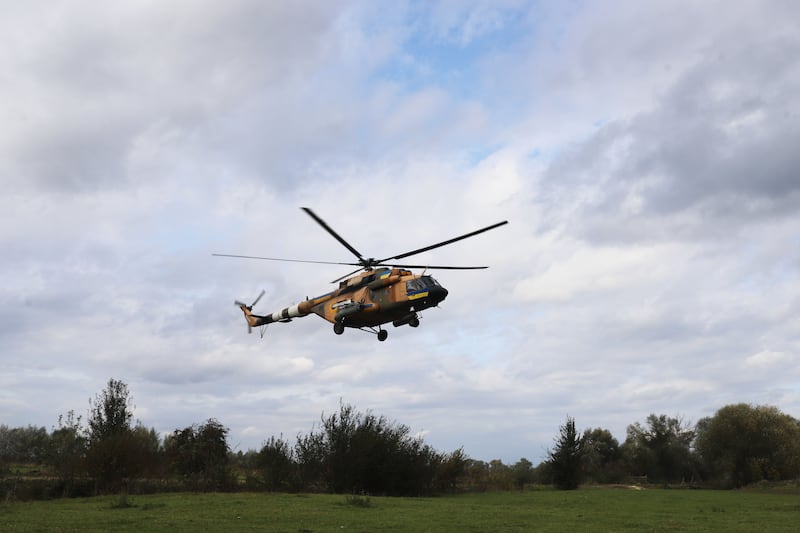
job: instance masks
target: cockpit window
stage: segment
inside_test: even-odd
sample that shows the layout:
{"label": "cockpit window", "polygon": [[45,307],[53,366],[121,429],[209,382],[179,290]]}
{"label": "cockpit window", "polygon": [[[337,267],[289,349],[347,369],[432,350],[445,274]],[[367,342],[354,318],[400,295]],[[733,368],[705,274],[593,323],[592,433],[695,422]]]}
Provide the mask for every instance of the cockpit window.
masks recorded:
{"label": "cockpit window", "polygon": [[422,291],[425,289],[425,285],[418,277],[417,279],[413,279],[406,282],[406,290],[408,294]]}
{"label": "cockpit window", "polygon": [[406,290],[408,294],[422,292],[431,288],[440,286],[436,280],[430,276],[422,276],[419,278],[413,279],[406,282]]}
{"label": "cockpit window", "polygon": [[438,282],[433,277],[429,276],[423,276],[419,279],[424,280],[424,281],[427,287],[436,287],[440,286]]}

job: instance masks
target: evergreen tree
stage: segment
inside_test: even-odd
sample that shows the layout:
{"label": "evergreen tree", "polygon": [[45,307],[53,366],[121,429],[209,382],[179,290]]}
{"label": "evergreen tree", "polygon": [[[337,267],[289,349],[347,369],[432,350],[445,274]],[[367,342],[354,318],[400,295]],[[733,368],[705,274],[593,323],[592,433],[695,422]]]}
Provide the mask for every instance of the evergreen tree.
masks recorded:
{"label": "evergreen tree", "polygon": [[573,490],[578,488],[582,478],[582,471],[581,467],[583,450],[583,440],[576,430],[574,418],[567,416],[566,422],[560,428],[560,436],[556,439],[554,449],[548,451],[548,461],[552,474],[554,486],[562,490]]}

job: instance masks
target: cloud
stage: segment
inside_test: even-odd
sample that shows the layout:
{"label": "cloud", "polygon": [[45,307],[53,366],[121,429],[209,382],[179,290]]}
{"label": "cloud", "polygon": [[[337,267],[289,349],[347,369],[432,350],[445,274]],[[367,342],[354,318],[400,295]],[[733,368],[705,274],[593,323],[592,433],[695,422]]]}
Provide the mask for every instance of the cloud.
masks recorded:
{"label": "cloud", "polygon": [[[462,447],[478,459],[540,459],[567,412],[581,425],[603,426],[623,439],[626,425],[663,411],[698,419],[731,402],[772,403],[797,417],[798,283],[798,181],[794,179],[800,74],[794,3],[621,2],[610,6],[472,2],[377,5],[369,2],[268,4],[241,2],[55,6],[32,2],[10,8],[1,22],[0,179],[4,185],[0,303],[0,402],[6,425],[53,425],[61,408],[79,410],[113,377],[127,381],[143,423],[163,433],[214,417],[230,428],[238,448],[258,447],[268,436],[308,431],[342,401],[396,419],[443,451]],[[334,337],[329,324],[313,316],[248,336],[234,299],[252,300],[263,287],[267,292],[256,310],[267,313],[331,289],[329,282],[345,272],[334,267],[211,258],[213,252],[350,262],[353,256],[298,209],[309,205],[366,256],[380,257],[410,250],[507,219],[509,226],[414,257],[422,264],[489,265],[486,271],[434,272],[451,293],[440,309],[425,311],[420,328],[392,328],[385,344],[358,330]]]}
{"label": "cloud", "polygon": [[799,43],[780,31],[768,37],[756,31],[743,31],[734,23],[729,27],[721,26],[706,34],[693,34],[690,40],[695,47],[693,60],[682,69],[672,68],[672,82],[659,88],[660,97],[646,109],[610,122],[557,158],[545,175],[543,197],[563,200],[580,214],[571,230],[587,240],[621,241],[658,239],[697,239],[712,233],[714,239],[722,233],[736,234],[743,225],[794,213],[800,193],[792,169],[797,166],[796,155],[790,140],[797,136],[797,102],[793,96],[798,82],[798,64],[791,52]]}
{"label": "cloud", "polygon": [[[226,152],[235,157],[260,157],[293,151],[297,136],[291,134],[298,105],[308,102],[308,95],[290,93],[312,72],[317,72],[338,48],[329,30],[336,17],[321,4],[310,10],[300,2],[287,6],[268,6],[242,0],[221,8],[211,3],[175,3],[168,6],[96,6],[78,3],[67,11],[34,4],[28,14],[30,24],[38,26],[34,38],[14,30],[8,33],[9,46],[26,54],[6,56],[7,67],[19,73],[5,88],[3,97],[16,103],[6,130],[16,134],[5,136],[7,174],[19,185],[35,183],[66,191],[92,190],[95,186],[114,187],[148,178],[128,166],[129,157],[137,162],[144,156],[142,146],[167,141],[171,152],[183,152],[185,157],[198,157],[199,151]],[[284,135],[255,135],[254,116],[259,118],[259,130],[280,128]],[[315,140],[305,135],[303,146],[315,145]],[[311,103],[317,105],[319,99],[312,96]]]}
{"label": "cloud", "polygon": [[538,272],[518,284],[515,289],[515,294],[521,298],[531,300],[544,300],[567,301],[584,292],[611,291],[638,286],[658,284],[668,275],[667,268],[653,269],[652,265],[662,263],[666,264],[676,252],[668,247],[644,248],[640,247],[628,249],[612,247],[578,248],[572,256],[551,265],[543,272]]}
{"label": "cloud", "polygon": [[757,368],[767,368],[777,366],[785,366],[793,363],[795,358],[792,354],[788,354],[783,352],[771,351],[761,351],[746,358],[744,362],[746,367]]}

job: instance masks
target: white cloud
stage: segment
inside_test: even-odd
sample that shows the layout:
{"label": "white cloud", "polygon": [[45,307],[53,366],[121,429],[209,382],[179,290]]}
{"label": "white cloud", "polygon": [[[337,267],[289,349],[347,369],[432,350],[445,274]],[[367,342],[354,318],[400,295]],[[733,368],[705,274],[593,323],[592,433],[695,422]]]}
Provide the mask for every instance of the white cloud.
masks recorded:
{"label": "white cloud", "polygon": [[[568,412],[582,425],[610,427],[621,440],[626,425],[656,413],[681,413],[695,420],[732,401],[771,402],[799,417],[796,362],[799,315],[797,138],[800,77],[795,5],[791,3],[620,2],[614,6],[467,2],[379,6],[367,2],[274,4],[243,0],[231,3],[114,4],[70,3],[69,8],[34,2],[16,5],[0,21],[0,181],[4,184],[0,304],[0,400],[5,424],[52,426],[61,410],[80,410],[111,376],[128,382],[142,422],[164,433],[214,417],[230,428],[240,448],[257,447],[269,436],[307,431],[342,400],[396,419],[446,451],[460,446],[479,459],[539,459]],[[314,316],[270,327],[265,338],[249,335],[234,301],[268,292],[257,308],[266,313],[330,289],[329,281],[345,272],[334,267],[211,258],[213,252],[349,262],[351,255],[298,209],[310,206],[368,257],[403,252],[508,218],[509,225],[464,242],[418,255],[419,262],[490,265],[488,271],[434,273],[451,292],[441,309],[426,311],[419,329],[393,328],[385,344],[355,330],[336,337],[328,324]]]}
{"label": "white cloud", "polygon": [[[582,293],[591,292],[629,291],[639,289],[644,285],[652,286],[659,285],[671,274],[676,264],[680,264],[680,259],[675,257],[679,250],[672,246],[636,247],[632,248],[610,247],[587,247],[575,246],[571,252],[567,247],[568,256],[556,259],[544,272],[535,272],[517,284],[513,292],[519,299],[535,301],[566,301],[574,298]],[[558,253],[558,247],[554,247],[551,251]]]}
{"label": "white cloud", "polygon": [[745,359],[744,364],[747,367],[759,369],[763,369],[773,367],[784,367],[791,365],[795,362],[796,357],[788,353],[777,351],[770,351],[766,350],[753,354]]}

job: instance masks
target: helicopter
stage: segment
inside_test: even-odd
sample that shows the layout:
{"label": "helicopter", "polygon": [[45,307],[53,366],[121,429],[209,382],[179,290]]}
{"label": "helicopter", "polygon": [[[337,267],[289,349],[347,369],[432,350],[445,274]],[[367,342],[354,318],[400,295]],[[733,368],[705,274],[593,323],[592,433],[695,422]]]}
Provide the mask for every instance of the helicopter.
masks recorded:
{"label": "helicopter", "polygon": [[[434,244],[381,259],[366,258],[308,207],[300,208],[357,258],[357,262],[317,261],[216,253],[211,255],[223,257],[304,263],[357,266],[355,270],[332,281],[339,284],[336,289],[266,315],[253,314],[253,308],[265,294],[263,290],[250,305],[240,301],[233,302],[243,311],[250,334],[253,327],[264,327],[273,323],[287,323],[313,313],[332,323],[334,334],[341,335],[348,327],[376,334],[378,341],[386,341],[389,332],[381,326],[390,323],[395,327],[406,325],[415,328],[419,326],[420,311],[437,306],[447,297],[448,292],[436,279],[425,273],[430,269],[461,270],[485,269],[489,266],[418,265],[397,264],[396,261],[459,241],[505,225],[509,221],[504,221]],[[422,274],[416,275],[410,269],[424,269]]]}

